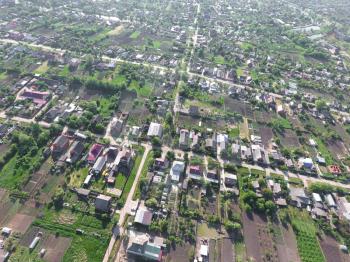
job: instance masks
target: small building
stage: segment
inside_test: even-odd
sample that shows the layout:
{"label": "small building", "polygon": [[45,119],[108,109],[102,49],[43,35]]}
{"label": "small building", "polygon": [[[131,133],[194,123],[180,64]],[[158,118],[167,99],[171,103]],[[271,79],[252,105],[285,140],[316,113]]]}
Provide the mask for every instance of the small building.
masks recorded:
{"label": "small building", "polygon": [[95,163],[98,157],[99,157],[103,150],[103,145],[99,144],[94,144],[90,149],[87,158],[87,160],[91,165]]}
{"label": "small building", "polygon": [[72,145],[69,150],[68,156],[66,160],[66,162],[71,163],[75,163],[81,156],[84,150],[84,144],[82,142],[78,141],[74,141]]}
{"label": "small building", "polygon": [[64,136],[65,135],[61,135],[59,136],[58,136],[52,145],[52,151],[53,155],[57,156],[63,153],[68,149],[69,145],[69,141],[68,137]]}
{"label": "small building", "polygon": [[179,182],[180,180],[181,174],[184,172],[185,166],[184,162],[180,161],[174,161],[172,167],[170,171],[170,174],[171,180],[175,182]]}
{"label": "small building", "polygon": [[304,208],[310,205],[310,200],[308,196],[306,194],[304,188],[302,188],[290,187],[290,197],[291,205],[295,206],[299,208]]}
{"label": "small building", "polygon": [[106,165],[107,161],[107,157],[105,156],[100,156],[95,163],[92,169],[93,172],[98,175],[101,174]]}
{"label": "small building", "polygon": [[233,187],[237,185],[237,176],[238,175],[232,174],[225,172],[224,177],[224,182],[226,187]]}
{"label": "small building", "polygon": [[163,252],[162,250],[162,246],[161,246],[155,242],[153,243],[150,242],[150,238],[148,235],[144,234],[143,235],[131,236],[129,239],[128,245],[126,250],[128,255],[132,257],[134,261],[140,261],[138,260],[145,261],[162,261]]}
{"label": "small building", "polygon": [[181,131],[180,129],[179,145],[180,148],[184,150],[187,150],[189,147],[189,131],[185,129],[182,129]]}
{"label": "small building", "polygon": [[104,194],[99,194],[96,198],[95,202],[95,206],[96,210],[104,212],[109,212],[111,205],[112,198],[110,196],[102,195]]}
{"label": "small building", "polygon": [[161,124],[152,122],[149,127],[147,134],[148,137],[157,137],[161,138],[163,133],[163,126],[162,128]]}
{"label": "small building", "polygon": [[150,225],[152,221],[153,213],[149,210],[145,208],[139,208],[136,213],[135,217],[134,222],[143,225],[148,226]]}

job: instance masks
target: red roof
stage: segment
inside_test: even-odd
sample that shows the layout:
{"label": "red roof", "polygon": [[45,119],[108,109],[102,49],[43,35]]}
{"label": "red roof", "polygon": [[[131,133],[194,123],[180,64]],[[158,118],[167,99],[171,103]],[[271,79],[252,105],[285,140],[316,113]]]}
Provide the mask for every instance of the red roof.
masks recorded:
{"label": "red roof", "polygon": [[336,174],[337,175],[341,173],[341,170],[339,166],[333,165],[329,165],[331,166],[328,166],[329,171],[333,174]]}
{"label": "red roof", "polygon": [[89,153],[88,154],[87,160],[90,162],[95,162],[97,158],[98,158],[101,153],[103,149],[103,145],[99,144],[94,144],[90,149]]}

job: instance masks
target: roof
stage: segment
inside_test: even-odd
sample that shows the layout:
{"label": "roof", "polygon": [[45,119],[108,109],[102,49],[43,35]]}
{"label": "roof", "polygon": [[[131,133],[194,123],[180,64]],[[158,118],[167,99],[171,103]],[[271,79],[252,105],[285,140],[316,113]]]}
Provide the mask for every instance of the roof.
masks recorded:
{"label": "roof", "polygon": [[100,156],[95,163],[93,167],[93,170],[96,171],[101,172],[105,165],[107,160],[107,157],[105,156]]}
{"label": "roof", "polygon": [[200,248],[200,255],[202,256],[206,256],[204,257],[208,256],[208,246],[206,245],[201,245]]}
{"label": "roof", "polygon": [[95,204],[96,209],[104,211],[108,211],[109,209],[110,202],[112,198],[109,196],[103,195],[101,194],[96,197]]}
{"label": "roof", "polygon": [[89,153],[88,154],[87,160],[90,162],[95,162],[97,158],[101,153],[103,149],[103,145],[99,144],[94,144],[90,149]]}
{"label": "roof", "polygon": [[149,137],[156,136],[161,137],[162,135],[163,130],[162,126],[158,123],[156,123],[152,122],[149,127],[148,131],[147,136],[151,136]]}
{"label": "roof", "polygon": [[317,193],[312,193],[312,196],[315,202],[322,202],[321,196]]}
{"label": "roof", "polygon": [[66,137],[67,136],[62,135],[58,136],[54,142],[54,145],[60,147],[64,147],[69,141],[70,140]]}
{"label": "roof", "polygon": [[335,207],[336,205],[335,201],[334,200],[334,199],[331,194],[327,194],[325,197],[325,199],[327,203],[327,205],[331,207]]}
{"label": "roof", "polygon": [[144,225],[150,225],[152,221],[152,219],[153,213],[147,209],[145,209],[139,208],[136,213],[134,222]]}

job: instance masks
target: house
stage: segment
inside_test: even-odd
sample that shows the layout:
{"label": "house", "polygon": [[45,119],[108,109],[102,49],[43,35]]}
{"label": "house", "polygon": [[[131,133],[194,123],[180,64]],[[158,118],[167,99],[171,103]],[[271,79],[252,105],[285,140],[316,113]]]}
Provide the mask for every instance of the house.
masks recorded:
{"label": "house", "polygon": [[237,175],[225,172],[224,177],[224,182],[226,187],[235,187],[237,184]]}
{"label": "house", "polygon": [[148,209],[143,207],[144,208],[139,208],[136,213],[135,217],[134,222],[142,225],[149,226],[151,224],[152,220],[153,213],[149,210]]}
{"label": "house", "polygon": [[304,188],[302,188],[290,187],[290,195],[291,205],[295,206],[299,208],[303,208],[307,207],[310,203],[310,199],[309,198],[306,194]]}
{"label": "house", "polygon": [[92,170],[95,174],[100,175],[105,167],[107,162],[107,156],[100,156],[96,161],[92,169]]}
{"label": "house", "polygon": [[197,134],[193,133],[192,138],[191,149],[195,151],[198,150],[199,150],[200,146],[199,139],[200,141],[200,134]]}
{"label": "house", "polygon": [[66,162],[70,163],[74,163],[79,159],[82,154],[84,150],[84,144],[82,142],[78,141],[74,141],[72,145],[69,150],[68,157],[66,161]]}
{"label": "house", "polygon": [[194,179],[199,180],[203,178],[203,172],[201,166],[197,165],[192,165],[188,167],[188,177]]}
{"label": "house", "polygon": [[130,173],[133,163],[133,158],[134,154],[132,150],[128,148],[123,148],[118,154],[116,158],[115,164],[117,167],[118,172],[120,172],[126,175],[127,175]]}
{"label": "house", "polygon": [[314,167],[314,166],[313,162],[311,158],[303,158],[302,160],[301,158],[302,167],[306,168],[307,169],[313,169]]}
{"label": "house", "polygon": [[180,180],[181,174],[184,172],[185,166],[184,162],[180,161],[174,161],[172,167],[170,171],[170,174],[171,180],[175,182],[179,182]]}
{"label": "house", "polygon": [[109,196],[104,195],[100,194],[96,197],[95,202],[95,206],[96,210],[104,212],[109,212],[111,206],[111,202],[112,198]]}
{"label": "house", "polygon": [[155,240],[153,243],[150,241],[150,237],[146,234],[134,234],[136,233],[129,235],[129,240],[128,245],[126,249],[128,256],[132,257],[134,262],[135,261],[162,261],[163,252],[162,249],[162,245],[158,243],[157,244]]}
{"label": "house", "polygon": [[110,131],[112,136],[117,137],[120,135],[123,129],[124,125],[124,121],[120,119],[114,119],[111,124],[111,129]]}
{"label": "house", "polygon": [[242,145],[241,148],[241,159],[244,161],[248,161],[252,159],[252,153],[251,149],[244,145]]}
{"label": "house", "polygon": [[94,164],[96,160],[100,155],[102,152],[104,147],[102,146],[104,145],[99,144],[95,144],[90,148],[87,158],[87,162],[88,160],[89,164]]}
{"label": "house", "polygon": [[219,170],[215,168],[213,169],[207,170],[207,175],[206,173],[207,180],[211,182],[218,183],[219,181]]}
{"label": "house", "polygon": [[253,157],[253,161],[256,163],[260,162],[262,161],[262,157],[260,145],[253,145],[255,144],[251,145],[251,149]]}
{"label": "house", "polygon": [[189,131],[185,129],[182,129],[181,131],[180,129],[179,145],[180,148],[184,150],[187,150],[189,147]]}
{"label": "house", "polygon": [[217,148],[218,146],[219,151],[221,151],[225,150],[228,143],[228,135],[226,134],[218,134],[216,138],[217,144]]}
{"label": "house", "polygon": [[281,186],[281,184],[279,183],[274,183],[272,190],[274,195],[276,196],[280,195],[282,191]]}
{"label": "house", "polygon": [[169,163],[169,161],[165,158],[156,158],[154,162],[154,164],[155,168],[159,170],[163,170],[167,168]]}
{"label": "house", "polygon": [[148,137],[157,137],[161,138],[163,133],[163,126],[162,128],[161,124],[152,122],[149,127],[147,134]]}
{"label": "house", "polygon": [[57,156],[63,153],[68,149],[69,145],[69,141],[68,137],[64,136],[65,135],[61,135],[57,137],[52,146],[52,151],[53,155]]}

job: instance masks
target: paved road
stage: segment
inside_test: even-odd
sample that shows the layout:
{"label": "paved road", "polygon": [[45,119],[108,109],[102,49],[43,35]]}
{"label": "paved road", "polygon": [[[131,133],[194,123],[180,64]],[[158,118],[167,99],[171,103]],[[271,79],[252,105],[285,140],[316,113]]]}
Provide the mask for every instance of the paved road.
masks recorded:
{"label": "paved road", "polygon": [[[110,256],[118,236],[123,234],[125,230],[123,227],[123,224],[126,216],[128,212],[128,207],[132,206],[131,205],[133,196],[135,191],[137,187],[137,182],[142,174],[142,170],[146,160],[148,154],[152,148],[150,145],[145,144],[145,150],[141,161],[136,175],[135,179],[124,206],[120,211],[119,215],[120,215],[119,219],[118,224],[113,230],[113,234],[103,260],[103,262],[108,262],[108,260]],[[117,262],[119,259],[119,252],[116,259]]]}
{"label": "paved road", "polygon": [[[303,175],[290,172],[287,172],[288,176],[291,177],[296,177],[302,179],[306,188],[310,183],[319,182],[326,183],[332,185],[332,186],[336,186],[348,189],[350,189],[350,184],[345,184],[338,182],[316,177],[311,177]],[[242,166],[245,167],[252,169],[256,169],[258,170],[265,171],[268,173],[276,173],[282,175],[286,174],[282,171],[277,169],[265,168],[262,167],[257,165],[254,165],[243,163]]]}

